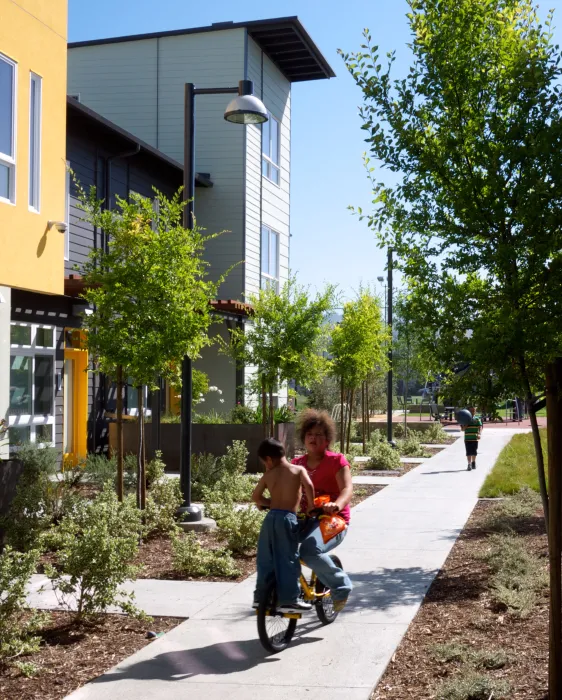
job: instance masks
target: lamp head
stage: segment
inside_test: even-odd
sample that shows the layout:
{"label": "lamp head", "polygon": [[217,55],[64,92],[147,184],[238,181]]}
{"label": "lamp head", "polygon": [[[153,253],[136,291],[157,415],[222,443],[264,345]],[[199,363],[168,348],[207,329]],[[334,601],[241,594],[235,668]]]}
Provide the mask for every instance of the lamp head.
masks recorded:
{"label": "lamp head", "polygon": [[384,277],[380,276],[378,278],[377,276],[377,280],[381,283],[384,282]]}
{"label": "lamp head", "polygon": [[239,82],[239,93],[228,105],[225,112],[224,117],[228,122],[246,125],[249,124],[260,124],[266,122],[268,119],[267,111],[262,101],[257,98],[253,93],[253,82],[248,80],[243,80]]}

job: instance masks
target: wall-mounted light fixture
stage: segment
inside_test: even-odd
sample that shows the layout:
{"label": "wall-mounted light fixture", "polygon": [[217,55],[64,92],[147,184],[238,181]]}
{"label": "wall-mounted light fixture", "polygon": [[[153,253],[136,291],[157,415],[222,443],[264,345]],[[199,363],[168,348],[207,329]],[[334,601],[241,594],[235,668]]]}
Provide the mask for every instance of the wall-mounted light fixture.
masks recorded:
{"label": "wall-mounted light fixture", "polygon": [[48,223],[47,228],[49,231],[52,227],[56,227],[57,231],[62,234],[66,233],[67,228],[67,224],[65,222],[61,221],[57,221],[49,220]]}

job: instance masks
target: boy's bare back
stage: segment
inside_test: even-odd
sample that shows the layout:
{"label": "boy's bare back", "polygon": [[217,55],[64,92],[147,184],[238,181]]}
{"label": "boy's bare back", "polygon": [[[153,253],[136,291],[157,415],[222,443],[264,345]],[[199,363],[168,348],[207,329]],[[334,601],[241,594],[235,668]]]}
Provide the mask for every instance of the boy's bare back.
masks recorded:
{"label": "boy's bare back", "polygon": [[295,512],[299,510],[301,498],[301,487],[303,487],[313,495],[313,487],[305,468],[289,463],[284,457],[279,464],[267,470],[261,478],[255,492],[255,501],[265,505],[265,500],[261,497],[264,490],[268,489],[270,496],[269,508]]}

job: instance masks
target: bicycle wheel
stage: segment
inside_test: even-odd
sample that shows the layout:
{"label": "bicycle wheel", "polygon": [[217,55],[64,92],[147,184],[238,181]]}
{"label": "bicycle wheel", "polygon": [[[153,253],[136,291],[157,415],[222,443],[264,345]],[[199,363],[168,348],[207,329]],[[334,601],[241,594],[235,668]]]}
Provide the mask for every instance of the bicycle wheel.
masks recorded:
{"label": "bicycle wheel", "polygon": [[[328,625],[335,621],[339,613],[335,610],[331,593],[323,583],[317,578],[316,587],[316,594],[327,593],[317,600],[315,604],[317,616],[323,625]],[[330,555],[330,557],[336,566],[343,569],[341,561],[336,555]]]}
{"label": "bicycle wheel", "polygon": [[258,631],[260,641],[263,647],[268,651],[272,653],[277,653],[285,649],[290,643],[295,631],[298,619],[285,617],[282,613],[276,613],[277,603],[277,594],[275,581],[268,588],[266,595],[259,605],[257,617]]}

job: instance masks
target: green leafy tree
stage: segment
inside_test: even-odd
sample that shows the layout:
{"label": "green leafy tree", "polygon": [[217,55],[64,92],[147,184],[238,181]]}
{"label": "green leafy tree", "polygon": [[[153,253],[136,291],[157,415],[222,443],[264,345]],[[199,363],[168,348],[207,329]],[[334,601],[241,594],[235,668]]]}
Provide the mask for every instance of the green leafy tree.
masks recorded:
{"label": "green leafy tree", "polygon": [[[347,412],[347,452],[349,447],[352,415],[356,390],[373,375],[384,373],[387,367],[387,360],[385,352],[389,338],[389,334],[383,323],[380,301],[367,290],[362,289],[355,300],[348,302],[344,305],[342,321],[333,328],[329,345],[331,361],[330,373],[340,381],[341,391],[342,416],[340,434],[342,452],[345,440],[344,417],[343,405],[347,404],[351,409]],[[365,425],[362,431],[365,435]]]}
{"label": "green leafy tree", "polygon": [[[562,149],[558,148],[562,134],[560,90],[560,56],[552,41],[549,19],[543,28],[529,0],[409,0],[413,61],[405,78],[390,79],[395,52],[389,54],[386,68],[368,30],[361,51],[342,56],[365,97],[361,114],[370,152],[365,161],[374,189],[373,211],[366,218],[383,245],[389,244],[397,251],[403,273],[409,278],[420,325],[433,335],[433,345],[444,367],[451,369],[461,362],[469,363],[474,376],[490,377],[513,396],[524,395],[529,404],[545,514],[549,511],[539,430],[533,408],[536,388],[543,390],[546,363],[561,351],[562,333],[559,290],[562,279],[562,230],[559,223],[562,206]],[[377,161],[398,176],[397,185],[378,181],[373,163]]]}
{"label": "green leafy tree", "polygon": [[[170,199],[158,192],[159,209],[156,215],[151,201],[138,195],[132,195],[132,202],[117,197],[117,211],[104,209],[93,188],[88,196],[81,192],[81,203],[86,221],[104,231],[109,245],[92,251],[82,270],[86,287],[83,297],[93,305],[93,314],[84,317],[88,348],[97,360],[99,370],[116,381],[128,375],[139,389],[139,466],[138,493],[139,504],[144,508],[146,496],[143,459],[144,449],[143,386],[154,387],[158,376],[177,384],[182,358],[186,355],[196,359],[203,347],[210,344],[208,329],[212,320],[210,303],[224,277],[215,282],[209,281],[207,273],[208,265],[202,258],[206,241],[215,236],[204,236],[200,228],[185,229],[182,224],[184,203],[179,192]],[[120,455],[120,476],[118,482],[122,485],[122,455]]]}
{"label": "green leafy tree", "polygon": [[[250,296],[249,301],[253,308],[251,325],[244,330],[235,329],[231,331],[230,345],[224,349],[239,362],[256,368],[257,382],[262,403],[262,415],[266,434],[272,435],[274,416],[272,395],[275,387],[294,379],[299,386],[307,387],[322,374],[326,366],[326,360],[322,354],[326,332],[325,318],[334,306],[335,288],[331,285],[311,299],[307,290],[296,283],[296,279],[292,276],[283,286],[279,293],[272,287],[263,288],[259,294]],[[269,412],[266,404],[269,395]]]}

